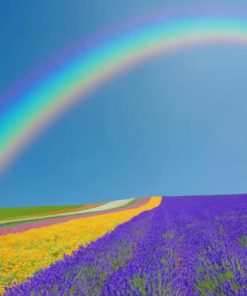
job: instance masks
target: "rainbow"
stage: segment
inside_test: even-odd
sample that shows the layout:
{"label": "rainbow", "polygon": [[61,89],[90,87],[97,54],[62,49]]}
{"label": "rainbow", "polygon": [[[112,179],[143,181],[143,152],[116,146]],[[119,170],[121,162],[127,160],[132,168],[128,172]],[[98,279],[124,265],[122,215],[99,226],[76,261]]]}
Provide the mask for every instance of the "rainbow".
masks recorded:
{"label": "rainbow", "polygon": [[47,73],[37,81],[26,91],[18,94],[18,98],[13,98],[13,103],[0,114],[0,172],[4,170],[23,149],[40,131],[77,102],[85,99],[88,93],[115,77],[116,75],[150,59],[182,49],[207,43],[222,43],[227,42],[247,45],[247,18],[241,14],[221,12],[211,8],[203,13],[187,12],[156,17],[153,16],[142,24],[133,22],[133,26],[128,26],[126,30],[114,34],[109,38],[103,39],[99,43],[68,58],[57,68]]}

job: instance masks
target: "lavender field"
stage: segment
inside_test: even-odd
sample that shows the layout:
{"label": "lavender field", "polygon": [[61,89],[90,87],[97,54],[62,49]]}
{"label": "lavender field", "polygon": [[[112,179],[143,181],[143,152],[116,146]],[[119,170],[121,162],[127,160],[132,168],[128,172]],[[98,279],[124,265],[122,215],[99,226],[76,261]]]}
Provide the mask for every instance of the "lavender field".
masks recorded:
{"label": "lavender field", "polygon": [[64,259],[37,273],[27,281],[18,286],[6,289],[5,295],[9,296],[46,295],[124,296],[133,295],[147,296],[176,295],[247,295],[247,196],[242,195],[234,196],[186,197],[164,197],[160,205],[155,209],[141,213],[128,222],[118,226],[112,231],[85,247],[81,247],[70,256],[65,255]]}

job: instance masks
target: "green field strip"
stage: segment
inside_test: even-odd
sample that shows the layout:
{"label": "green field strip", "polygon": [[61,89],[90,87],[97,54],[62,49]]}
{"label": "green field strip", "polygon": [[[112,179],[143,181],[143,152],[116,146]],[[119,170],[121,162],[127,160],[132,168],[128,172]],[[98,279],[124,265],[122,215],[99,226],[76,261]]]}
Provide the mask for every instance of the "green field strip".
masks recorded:
{"label": "green field strip", "polygon": [[[2,222],[0,218],[0,226],[2,226],[9,225],[26,223],[34,221],[39,221],[52,219],[62,217],[67,217],[77,215],[81,214],[80,213],[76,214],[82,209],[80,209],[81,205],[77,211],[74,210],[71,212],[57,214],[43,215],[39,217],[39,216],[30,217],[16,218],[18,219],[4,220]],[[72,207],[73,209],[76,207]]]}
{"label": "green field strip", "polygon": [[74,209],[82,207],[82,205],[61,205],[57,206],[40,206],[28,207],[8,208],[0,208],[0,221],[3,220],[17,219],[24,218],[32,218],[33,214],[34,215],[50,214],[48,213],[54,214],[54,212],[59,211]]}

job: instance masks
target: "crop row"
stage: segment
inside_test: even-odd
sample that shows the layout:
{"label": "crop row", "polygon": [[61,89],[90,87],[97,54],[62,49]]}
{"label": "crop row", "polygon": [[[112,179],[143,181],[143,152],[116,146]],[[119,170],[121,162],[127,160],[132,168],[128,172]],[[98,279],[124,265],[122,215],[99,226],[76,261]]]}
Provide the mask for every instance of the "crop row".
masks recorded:
{"label": "crop row", "polygon": [[38,229],[33,229],[22,233],[10,234],[4,236],[0,236],[0,292],[3,292],[4,287],[11,286],[15,284],[19,284],[35,274],[38,270],[49,267],[53,263],[62,259],[64,255],[69,255],[81,246],[84,246],[97,239],[103,235],[113,230],[116,226],[129,220],[143,211],[149,210],[159,205],[161,199],[158,197],[153,197],[145,204],[135,209],[123,210],[119,212],[111,213],[99,216],[91,217],[68,221],[68,222]]}
{"label": "crop row", "polygon": [[246,197],[199,197],[197,198],[169,198],[163,201],[160,207],[156,209],[152,224],[147,235],[139,245],[133,258],[107,281],[101,294],[109,296],[148,295],[242,295],[247,295],[247,214],[246,209],[247,201]]}

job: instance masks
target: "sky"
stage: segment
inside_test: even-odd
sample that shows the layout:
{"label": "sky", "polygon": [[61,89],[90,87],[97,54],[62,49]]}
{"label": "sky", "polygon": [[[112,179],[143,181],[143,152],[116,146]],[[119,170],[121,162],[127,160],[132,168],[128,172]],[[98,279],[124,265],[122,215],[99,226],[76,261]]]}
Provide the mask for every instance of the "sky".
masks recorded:
{"label": "sky", "polygon": [[[35,139],[0,179],[0,207],[8,207],[59,204],[80,204],[134,197],[141,197],[155,195],[190,195],[247,193],[247,135],[246,131],[247,121],[246,79],[247,75],[247,49],[242,45],[224,45],[206,45],[175,52],[140,65],[130,71],[120,75],[100,89],[89,94],[86,100],[67,112]],[[192,6],[199,1],[186,1],[106,0],[102,1],[94,0],[25,0],[21,1],[2,1],[0,13],[1,40],[0,57],[0,94],[9,89],[32,70],[42,65],[71,46],[107,28],[131,18],[166,9],[184,4]]]}

